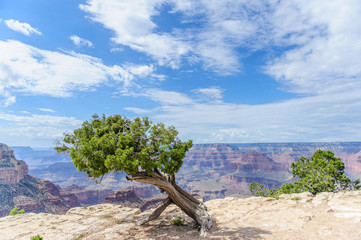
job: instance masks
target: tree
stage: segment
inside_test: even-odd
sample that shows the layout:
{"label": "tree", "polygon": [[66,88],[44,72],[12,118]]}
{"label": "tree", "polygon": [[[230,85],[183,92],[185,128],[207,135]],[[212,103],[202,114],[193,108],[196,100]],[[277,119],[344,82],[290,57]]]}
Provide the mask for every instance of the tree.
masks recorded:
{"label": "tree", "polygon": [[345,167],[341,159],[335,157],[333,152],[329,151],[317,150],[313,155],[310,160],[304,157],[291,164],[292,172],[294,177],[299,177],[299,180],[295,183],[300,191],[308,191],[314,194],[322,192],[337,192],[341,190],[351,190],[360,188],[359,184],[360,182],[359,180],[353,181],[347,177],[344,171]]}
{"label": "tree", "polygon": [[346,175],[344,171],[345,167],[341,159],[335,157],[333,152],[329,151],[318,150],[312,155],[311,160],[307,158],[302,157],[295,162],[291,164],[292,172],[294,178],[299,179],[293,183],[287,183],[283,185],[278,189],[271,189],[258,183],[251,183],[250,190],[254,196],[264,196],[277,197],[281,194],[298,193],[307,191],[316,194],[322,192],[337,192],[341,190],[349,190],[360,189],[360,180],[351,181]]}
{"label": "tree", "polygon": [[151,184],[159,188],[162,192],[166,192],[168,196],[161,206],[159,207],[142,222],[143,224],[155,219],[171,204],[175,204],[196,222],[200,229],[201,235],[205,235],[212,225],[212,220],[204,204],[177,185],[175,175],[182,165],[185,154],[192,146],[192,141],[183,142],[177,137],[178,133],[173,126],[166,128],[163,123],[154,124],[146,117],[142,118],[128,119],[119,115],[112,115],[108,117],[102,116],[94,115],[92,119],[83,123],[81,128],[73,130],[73,133],[64,133],[63,139],[59,141],[55,149],[59,152],[65,152],[69,154],[72,159],[74,165],[80,171],[86,172],[89,177],[102,178],[107,173],[115,171],[124,171],[127,175],[127,180]]}

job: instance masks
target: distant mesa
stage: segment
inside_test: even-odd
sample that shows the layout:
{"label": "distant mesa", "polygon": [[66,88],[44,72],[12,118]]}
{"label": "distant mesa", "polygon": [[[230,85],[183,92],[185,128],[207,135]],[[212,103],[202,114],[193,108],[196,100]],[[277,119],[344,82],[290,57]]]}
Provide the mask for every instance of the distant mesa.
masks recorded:
{"label": "distant mesa", "polygon": [[114,194],[114,190],[104,189],[97,190],[87,189],[74,184],[65,188],[64,189],[64,190],[71,193],[75,195],[80,203],[86,205],[92,205],[96,204],[103,203],[106,197]]}
{"label": "distant mesa", "polygon": [[130,189],[115,191],[114,195],[108,196],[105,198],[104,203],[120,204],[120,205],[133,208],[138,208],[142,211],[148,210],[149,209],[156,208],[161,202],[165,200],[167,196],[165,195],[157,195],[151,198],[141,198],[136,194],[136,190],[133,188],[128,188]]}

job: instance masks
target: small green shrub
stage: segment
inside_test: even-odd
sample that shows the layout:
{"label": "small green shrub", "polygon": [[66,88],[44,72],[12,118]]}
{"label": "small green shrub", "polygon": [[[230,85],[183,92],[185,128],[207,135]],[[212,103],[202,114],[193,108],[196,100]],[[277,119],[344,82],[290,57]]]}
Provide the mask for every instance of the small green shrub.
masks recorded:
{"label": "small green shrub", "polygon": [[186,220],[181,217],[174,217],[172,220],[172,224],[178,226],[184,225],[185,221]]}
{"label": "small green shrub", "polygon": [[13,209],[10,211],[9,215],[11,216],[19,214],[23,214],[26,212],[24,211],[26,210],[22,209],[18,211],[16,204]]}
{"label": "small green shrub", "polygon": [[76,239],[77,240],[79,240],[83,238],[84,236],[84,234],[81,234],[77,236]]}
{"label": "small green shrub", "polygon": [[44,240],[42,239],[44,238],[39,235],[31,237],[31,240]]}
{"label": "small green shrub", "polygon": [[276,194],[277,189],[272,189],[267,186],[265,186],[256,182],[252,182],[249,189],[254,196],[271,197]]}

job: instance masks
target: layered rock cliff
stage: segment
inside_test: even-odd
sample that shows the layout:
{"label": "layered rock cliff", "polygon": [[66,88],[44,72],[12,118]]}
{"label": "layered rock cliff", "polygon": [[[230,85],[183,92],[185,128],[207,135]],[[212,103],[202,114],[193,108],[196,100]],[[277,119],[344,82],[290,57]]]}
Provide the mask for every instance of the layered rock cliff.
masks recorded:
{"label": "layered rock cliff", "polygon": [[0,144],[0,216],[8,215],[12,208],[16,205],[20,208],[24,208],[26,212],[40,212],[61,213],[65,213],[69,208],[80,205],[75,195],[61,189],[49,181],[39,179],[35,177],[28,175],[28,166],[24,161],[16,160],[12,150],[4,144]]}
{"label": "layered rock cliff", "polygon": [[117,191],[112,195],[105,197],[104,203],[119,204],[126,207],[138,208],[142,211],[153,208],[157,207],[161,202],[165,200],[166,196],[167,195],[158,195],[151,198],[142,198],[138,196],[135,189],[133,188],[129,188],[131,189],[121,190]]}
{"label": "layered rock cliff", "polygon": [[23,179],[25,175],[28,175],[28,167],[24,161],[22,161],[16,160],[13,151],[7,145],[0,143],[0,184],[13,184],[17,183],[22,179]]}
{"label": "layered rock cliff", "polygon": [[[195,144],[186,155],[182,168],[176,175],[177,181],[187,191],[201,195],[205,201],[206,200],[228,196],[246,196],[251,194],[248,190],[250,182],[258,182],[275,188],[292,179],[290,164],[302,156],[311,157],[313,153],[319,149],[333,151],[337,157],[341,157],[345,163],[347,175],[354,179],[361,178],[361,142],[325,143],[264,143],[242,144]],[[47,163],[48,167],[40,169],[30,169],[31,173],[40,178],[50,180],[64,188],[75,184],[90,191],[80,191],[79,195],[90,204],[102,202],[89,200],[93,195],[95,199],[100,199],[101,193],[93,192],[108,189],[115,191],[133,186],[138,196],[146,198],[159,194],[159,190],[148,185],[143,185],[127,182],[124,173],[112,173],[105,176],[101,185],[89,180],[85,173],[79,173],[71,162],[54,162],[45,159],[49,154],[40,156],[42,163]],[[24,156],[37,151],[21,148]],[[60,160],[53,156],[49,159]]]}
{"label": "layered rock cliff", "polygon": [[71,193],[75,195],[80,203],[86,205],[92,205],[96,204],[103,203],[106,197],[110,195],[114,194],[114,191],[106,189],[100,190],[94,190],[88,189],[75,185],[71,185],[71,186],[64,188],[64,190]]}
{"label": "layered rock cliff", "polygon": [[244,196],[250,195],[249,186],[250,182],[258,182],[276,188],[280,186],[284,183],[292,180],[290,164],[298,159],[302,156],[310,158],[317,149],[334,151],[336,157],[341,157],[345,164],[347,175],[354,179],[361,178],[361,142],[347,142],[339,143],[265,143],[243,144],[195,144],[189,151],[184,159],[184,163],[180,171],[177,175],[180,183],[184,188],[191,192],[200,194],[206,200],[233,195]]}

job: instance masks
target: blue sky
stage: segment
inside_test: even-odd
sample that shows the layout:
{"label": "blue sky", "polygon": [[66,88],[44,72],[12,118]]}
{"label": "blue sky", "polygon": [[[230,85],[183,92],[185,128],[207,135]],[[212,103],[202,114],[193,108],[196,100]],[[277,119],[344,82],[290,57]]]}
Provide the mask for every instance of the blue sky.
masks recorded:
{"label": "blue sky", "polygon": [[130,118],[138,116],[148,116],[154,121],[176,126],[182,139],[193,139],[195,143],[231,142],[264,142],[361,141],[361,2],[356,0],[317,0],[313,1],[291,0],[134,0],[130,1],[116,0],[53,1],[45,0],[0,0],[0,142],[15,146],[50,147],[63,133],[79,127],[84,120],[89,120],[93,114],[120,114]]}

